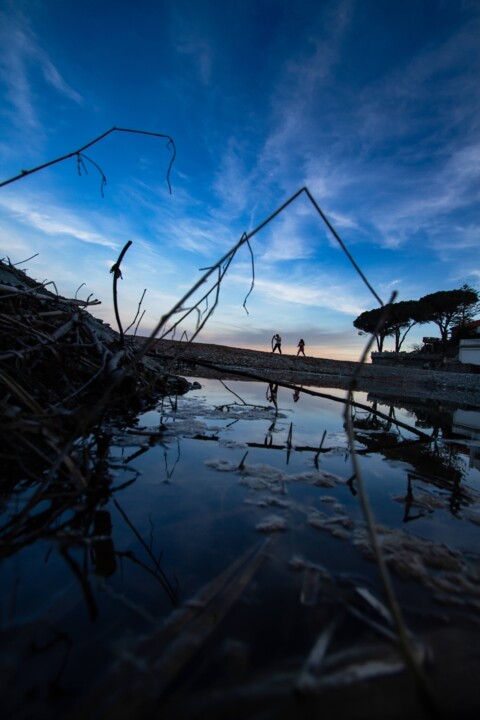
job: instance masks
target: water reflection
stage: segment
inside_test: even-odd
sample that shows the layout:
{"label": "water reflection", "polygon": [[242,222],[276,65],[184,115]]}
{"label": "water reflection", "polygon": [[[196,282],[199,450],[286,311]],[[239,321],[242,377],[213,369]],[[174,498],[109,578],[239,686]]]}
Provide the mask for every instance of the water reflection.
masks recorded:
{"label": "water reflection", "polygon": [[[343,420],[343,395],[305,387],[283,388],[279,383],[230,385],[210,382],[183,399],[165,399],[157,411],[119,424],[110,423],[79,445],[79,456],[89,469],[92,484],[86,489],[75,488],[63,477],[58,485],[25,478],[3,497],[3,523],[0,529],[3,629],[18,640],[33,617],[38,626],[47,618],[56,618],[51,647],[61,647],[62,669],[54,674],[56,683],[66,682],[72,654],[100,673],[95,654],[102,643],[116,657],[116,644],[126,643],[125,633],[132,633],[137,665],[122,677],[127,685],[131,673],[150,665],[156,672],[141,678],[147,693],[153,676],[178,678],[201,648],[207,666],[211,645],[222,659],[241,641],[242,672],[252,677],[264,658],[263,670],[283,655],[290,670],[303,655],[311,672],[312,637],[319,637],[319,617],[329,620],[332,607],[359,618],[357,579],[362,578],[363,597],[378,608],[375,573],[367,568],[368,549],[364,534]],[[475,574],[457,555],[434,552],[433,542],[451,540],[474,549],[467,525],[478,521],[479,489],[474,441],[480,436],[480,414],[474,409],[386,402],[386,398],[358,395],[353,410],[354,444],[389,551],[389,562],[412,583],[430,581],[429,591],[463,602],[467,612]],[[369,614],[364,612],[356,643],[364,643]],[[208,669],[209,680],[221,675],[222,661]],[[342,626],[342,638],[348,650],[351,627]],[[258,652],[256,643],[266,626],[270,627]],[[258,532],[271,533],[271,541],[258,541]],[[106,688],[122,688],[109,677]],[[223,622],[231,612],[234,616],[226,630]],[[141,633],[148,633],[144,644],[136,640]],[[165,647],[172,648],[172,657],[162,653]],[[431,578],[427,559],[436,569]],[[397,526],[385,528],[393,516]],[[4,631],[0,643],[9,648]],[[85,620],[77,605],[88,610]],[[21,657],[14,660],[25,671]],[[170,614],[182,604],[179,615]],[[38,599],[42,587],[47,597]]]}
{"label": "water reflection", "polygon": [[[460,484],[466,479],[469,473],[469,469],[463,460],[462,455],[469,452],[465,445],[460,442],[453,442],[449,439],[459,435],[460,425],[454,422],[454,416],[469,419],[472,428],[476,422],[480,423],[480,412],[469,411],[424,405],[401,404],[413,418],[415,426],[430,430],[431,442],[405,440],[399,428],[394,426],[396,409],[392,404],[387,414],[389,419],[380,419],[376,414],[378,400],[369,396],[373,413],[354,419],[355,435],[356,441],[364,445],[364,450],[359,452],[377,452],[390,461],[407,463],[411,469],[407,474],[407,489],[403,501],[405,507],[404,522],[422,518],[436,510],[444,507],[443,503],[436,503],[434,498],[427,499],[424,493],[414,491],[415,485],[440,489],[443,494],[448,494],[448,506],[451,514],[457,516],[463,507],[468,507],[477,501],[476,495]],[[470,461],[470,468],[475,466]]]}
{"label": "water reflection", "polygon": [[[403,500],[405,510],[403,520],[404,523],[425,517],[436,510],[445,508],[445,504],[437,499],[434,495],[419,491],[414,491],[416,480],[431,482],[426,478],[410,472],[407,477],[407,492]],[[447,489],[449,493],[448,506],[453,516],[458,514],[462,506],[467,506],[475,501],[467,492],[463,492],[460,486],[457,482],[453,482]]]}
{"label": "water reflection", "polygon": [[105,510],[97,510],[94,515],[93,528],[94,537],[92,541],[91,556],[96,574],[104,577],[108,577],[114,574],[117,568],[114,545],[111,535],[112,529],[111,514]]}
{"label": "water reflection", "polygon": [[168,578],[161,566],[162,553],[157,557],[153,551],[153,541],[147,542],[142,536],[120,505],[117,500],[114,500],[115,507],[118,509],[121,515],[139,542],[146,554],[147,562],[141,559],[136,553],[131,550],[124,552],[117,552],[119,556],[128,560],[140,567],[156,579],[166,593],[173,605],[178,605],[178,594],[177,589]]}
{"label": "water reflection", "polygon": [[461,409],[456,408],[453,412],[452,423],[451,425],[453,432],[469,438],[477,440],[480,439],[480,412],[478,411]]}
{"label": "water reflection", "polygon": [[364,445],[368,452],[374,451],[398,445],[403,439],[400,429],[396,423],[395,406],[390,406],[386,418],[379,414],[378,403],[373,401],[369,410],[360,412],[354,409],[352,415],[352,422],[355,432],[355,437],[356,441]]}
{"label": "water reflection", "polygon": [[269,383],[267,389],[266,394],[266,398],[268,402],[273,404],[277,412],[278,410],[277,398],[278,392],[278,383]]}
{"label": "water reflection", "polygon": [[[468,409],[460,409],[458,408],[453,411],[452,426],[452,433],[468,438],[473,441],[480,440],[480,411]],[[471,443],[469,450],[469,467],[472,468],[480,469],[480,447],[475,443]],[[462,451],[459,447],[460,453]]]}
{"label": "water reflection", "polygon": [[[269,426],[266,433],[264,441],[264,446],[272,448],[273,446],[273,434],[276,430],[276,421],[274,420]],[[275,446],[277,449],[281,449],[284,446],[277,446],[279,445]]]}
{"label": "water reflection", "polygon": [[[163,483],[171,482],[181,459],[181,437],[172,432],[171,418],[177,414],[177,398],[163,401],[157,430],[138,427],[138,419],[114,431],[101,429],[86,441],[83,451],[89,463],[93,490],[87,496],[87,503],[79,491],[67,494],[51,492],[45,486],[27,482],[23,484],[25,500],[21,505],[22,492],[18,494],[1,528],[2,552],[4,557],[41,538],[52,537],[61,529],[63,544],[67,541],[78,542],[87,536],[91,527],[91,558],[98,576],[108,577],[115,573],[116,565],[112,536],[111,514],[103,507],[111,498],[111,472],[128,475],[124,482],[116,483],[115,492],[126,488],[139,477],[134,463],[149,453],[152,448],[162,448],[164,470]],[[353,410],[353,423],[357,453],[366,457],[376,455],[391,461],[407,463],[410,469],[406,475],[405,514],[410,522],[415,504],[413,483],[423,482],[450,494],[450,511],[457,514],[462,507],[472,504],[477,499],[461,483],[480,463],[478,446],[461,442],[462,436],[471,440],[480,439],[480,411],[422,403],[414,404],[401,401],[389,405],[384,398],[368,395],[366,403],[358,402]],[[263,439],[243,438],[243,444],[249,447],[281,451],[287,466],[293,452],[310,454],[312,464],[318,468],[319,458],[336,452],[337,448],[331,441],[332,434],[324,429],[319,443],[302,443],[301,415],[286,424],[278,406],[284,399],[277,383],[268,383],[265,393],[266,399],[273,407],[273,415],[267,419]],[[264,410],[262,405],[248,402],[237,394],[237,400],[216,406],[216,410],[231,412],[236,409]],[[219,442],[222,436],[221,427],[209,432],[196,432],[191,436],[197,440]],[[292,400],[296,404],[300,395],[309,392],[309,388],[295,387]],[[344,398],[315,391],[318,396],[342,403]],[[241,417],[233,417],[225,427],[230,430],[241,421]],[[347,476],[347,482],[351,492],[355,494],[355,477]],[[411,434],[417,427],[427,431],[416,437]],[[236,393],[222,381],[228,393]],[[466,454],[469,458],[469,466],[462,460]],[[405,420],[405,410],[409,416],[410,426]],[[68,510],[69,518],[59,521]],[[135,437],[132,444],[128,442],[129,437]]]}

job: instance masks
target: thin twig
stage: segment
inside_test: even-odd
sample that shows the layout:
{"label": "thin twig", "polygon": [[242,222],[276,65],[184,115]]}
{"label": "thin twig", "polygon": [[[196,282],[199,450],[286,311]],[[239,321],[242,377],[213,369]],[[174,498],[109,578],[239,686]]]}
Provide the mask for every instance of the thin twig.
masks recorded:
{"label": "thin twig", "polygon": [[251,257],[252,277],[251,286],[243,302],[243,306],[247,314],[249,314],[246,305],[248,298],[254,289],[255,275],[254,255],[249,241],[247,239],[247,245],[250,252]]}
{"label": "thin twig", "polygon": [[146,542],[144,541],[142,537],[119,504],[117,500],[113,500],[115,505],[125,521],[146,551],[148,555],[152,560],[156,568],[158,573],[157,577],[161,578],[161,582],[173,604],[178,605],[178,597],[170,582],[166,576],[157,559],[154,555]]}
{"label": "thin twig", "polygon": [[[168,139],[167,148],[171,149],[172,155],[167,172],[167,183],[171,194],[170,174],[176,155],[176,149],[174,141],[169,135],[141,130],[124,128],[114,126],[96,138],[76,150],[49,161],[29,170],[23,170],[17,175],[5,181],[0,182],[0,187],[2,187],[19,180],[25,177],[70,158],[77,156],[77,160],[86,149],[92,146],[102,140],[110,134],[114,132],[125,132]],[[86,158],[95,165],[97,165],[90,158]],[[100,171],[103,176],[103,172],[96,166]]]}
{"label": "thin twig", "polygon": [[100,191],[102,198],[104,197],[104,188],[106,187],[107,181],[106,177],[103,171],[97,163],[83,153],[78,153],[78,157],[81,161],[86,173],[89,174],[83,160],[84,159],[88,160],[98,171],[101,176],[102,180],[101,184]]}
{"label": "thin twig", "polygon": [[[174,315],[183,307],[188,300],[210,277],[216,271],[225,264],[221,274],[222,279],[230,263],[238,251],[243,245],[248,244],[251,239],[292,203],[304,192],[349,259],[358,274],[380,305],[384,305],[382,300],[372,287],[346,247],[344,243],[311,194],[307,187],[302,187],[254,229],[249,233],[244,233],[238,241],[215,265],[211,266],[180,300],[172,307],[170,311],[161,317],[149,338],[135,356],[132,362],[137,362],[150,350],[161,330],[170,319]],[[212,288],[206,295],[212,292]],[[216,282],[214,287],[218,286]]]}
{"label": "thin twig", "polygon": [[135,337],[136,337],[139,327],[140,324],[145,314],[146,310],[144,309],[141,314],[135,327],[134,336]]}
{"label": "thin twig", "polygon": [[387,318],[391,304],[395,300],[396,293],[394,292],[390,301],[382,312],[374,332],[370,337],[357,366],[348,391],[344,415],[354,475],[357,481],[360,502],[370,540],[373,554],[375,558],[390,611],[394,620],[397,632],[399,649],[403,656],[406,663],[417,683],[422,700],[432,717],[438,717],[438,706],[425,675],[414,655],[399,605],[396,598],[388,568],[376,533],[374,517],[363,481],[355,447],[353,421],[351,409],[353,405],[353,393],[363,365],[374,343],[376,334],[381,330]]}
{"label": "thin twig", "polygon": [[38,256],[39,254],[40,253],[35,253],[35,254],[24,260],[16,263],[13,263],[12,266],[15,267],[22,264],[27,262],[32,259]]}
{"label": "thin twig", "polygon": [[138,304],[137,310],[134,318],[130,324],[125,330],[125,334],[127,334],[129,330],[135,323],[138,317],[144,297],[146,293],[146,289],[144,289],[142,295]]}
{"label": "thin twig", "polygon": [[120,266],[124,256],[128,249],[133,242],[129,240],[126,244],[122,250],[116,263],[112,267],[110,271],[113,275],[113,293],[114,309],[117,322],[119,328],[120,338],[120,344],[123,345],[124,341],[124,334],[121,322],[118,308],[117,293],[117,284],[118,278],[122,277]]}

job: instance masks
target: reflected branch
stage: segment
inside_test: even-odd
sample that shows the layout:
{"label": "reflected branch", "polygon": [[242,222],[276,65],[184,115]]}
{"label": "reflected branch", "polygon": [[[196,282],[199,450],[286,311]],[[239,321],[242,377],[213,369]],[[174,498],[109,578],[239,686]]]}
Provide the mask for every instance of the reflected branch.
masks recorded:
{"label": "reflected branch", "polygon": [[89,614],[92,620],[96,619],[98,615],[98,609],[90,584],[87,579],[86,574],[82,571],[77,563],[69,554],[67,548],[62,548],[61,553],[80,584],[86,603]]}
{"label": "reflected branch", "polygon": [[[170,582],[166,576],[157,559],[148,544],[144,541],[142,537],[119,504],[117,500],[114,500],[114,504],[122,516],[128,526],[132,531],[153,562],[156,569],[155,573],[149,569],[149,572],[153,573],[160,581],[166,593],[174,605],[178,605],[178,597]],[[141,562],[137,558],[135,561],[141,564]],[[133,559],[134,555],[129,558]]]}
{"label": "reflected branch", "polygon": [[416,683],[419,696],[425,708],[432,717],[437,717],[439,713],[438,704],[425,674],[415,656],[410,638],[393,587],[390,575],[378,538],[373,514],[364,484],[355,446],[355,435],[352,410],[354,405],[353,394],[364,363],[371,350],[376,336],[383,326],[388,316],[389,309],[397,293],[393,293],[390,302],[382,312],[376,327],[365,347],[360,360],[357,365],[347,393],[347,400],[344,412],[344,417],[349,443],[352,464],[357,485],[360,502],[372,550],[379,572],[390,611],[394,620],[398,639],[398,647]]}
{"label": "reflected branch", "polygon": [[[310,396],[324,398],[340,404],[344,404],[348,403],[351,407],[359,408],[368,412],[373,412],[378,416],[388,421],[413,433],[426,442],[432,442],[432,437],[426,433],[411,425],[397,419],[393,419],[390,415],[378,410],[372,410],[371,406],[356,401],[351,398],[340,397],[330,394],[312,390],[309,388],[300,388],[296,385],[282,380],[268,381],[268,374],[261,374],[256,372],[237,369],[233,370],[224,367],[219,363],[214,363],[202,360],[195,359],[194,364],[203,367],[241,377],[246,377],[253,380],[269,382],[269,392],[270,386],[276,386],[300,392]],[[157,357],[162,358],[171,359],[171,356],[166,356],[159,353]]]}

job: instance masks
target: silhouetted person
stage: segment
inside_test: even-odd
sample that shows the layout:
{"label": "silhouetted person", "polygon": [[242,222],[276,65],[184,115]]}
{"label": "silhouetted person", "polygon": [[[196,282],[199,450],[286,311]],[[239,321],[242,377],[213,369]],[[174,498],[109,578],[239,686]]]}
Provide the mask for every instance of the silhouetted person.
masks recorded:
{"label": "silhouetted person", "polygon": [[305,347],[305,343],[303,339],[300,339],[300,340],[297,346],[298,347],[297,356],[301,353],[304,357],[305,355],[304,349]]}
{"label": "silhouetted person", "polygon": [[275,334],[272,338],[271,345],[272,343],[272,352],[274,353],[277,348],[279,352],[281,355],[282,353],[281,348],[281,344],[282,340],[280,335],[279,334]]}
{"label": "silhouetted person", "polygon": [[278,385],[277,383],[270,382],[267,389],[266,396],[268,402],[272,402],[275,406],[277,405],[277,401]]}

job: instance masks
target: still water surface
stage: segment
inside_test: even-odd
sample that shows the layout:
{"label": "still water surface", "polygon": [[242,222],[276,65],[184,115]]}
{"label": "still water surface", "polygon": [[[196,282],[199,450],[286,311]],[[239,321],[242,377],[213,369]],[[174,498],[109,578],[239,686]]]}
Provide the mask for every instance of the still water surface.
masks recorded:
{"label": "still water surface", "polygon": [[[295,686],[317,638],[334,617],[337,629],[328,647],[341,649],[367,646],[373,629],[367,620],[352,620],[359,601],[358,587],[385,604],[381,583],[366,540],[358,483],[363,481],[391,563],[393,583],[410,628],[424,634],[449,627],[468,633],[480,606],[478,548],[480,517],[480,414],[476,409],[419,405],[396,408],[360,392],[354,397],[363,407],[354,408],[355,446],[362,478],[355,477],[344,418],[344,390],[312,388],[331,397],[316,397],[260,383],[189,378],[200,383],[184,396],[167,400],[127,425],[107,428],[95,442],[104,449],[108,489],[94,498],[91,513],[76,504],[64,508],[46,529],[41,522],[43,508],[36,509],[29,537],[16,543],[14,538],[0,565],[2,705],[12,718],[96,716],[107,717],[110,702],[123,704],[126,686],[134,675],[145,698],[160,673],[166,680],[139,711],[147,716],[166,696],[176,717],[225,711],[211,699],[220,688],[232,705],[239,687],[261,686],[273,704],[279,692],[264,689],[273,677]],[[185,608],[205,607],[213,602],[215,620],[201,618],[195,630],[185,622],[165,636],[165,627]],[[4,500],[3,515],[5,520],[26,505],[29,487]],[[168,653],[179,637],[190,650],[175,648],[173,661]],[[435,690],[440,696],[445,669],[440,667]],[[431,438],[421,440],[414,430],[419,429]],[[456,662],[465,660],[460,646]],[[208,600],[198,597],[211,589]]]}

